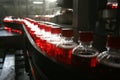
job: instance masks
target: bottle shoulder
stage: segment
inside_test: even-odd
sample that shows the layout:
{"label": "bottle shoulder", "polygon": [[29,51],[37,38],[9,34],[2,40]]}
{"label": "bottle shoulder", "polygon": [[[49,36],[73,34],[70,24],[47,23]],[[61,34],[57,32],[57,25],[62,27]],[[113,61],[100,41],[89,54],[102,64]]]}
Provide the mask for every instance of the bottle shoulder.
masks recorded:
{"label": "bottle shoulder", "polygon": [[113,67],[120,68],[120,53],[119,55],[120,51],[118,50],[119,51],[115,51],[111,50],[113,51],[109,50],[111,51],[105,51],[99,54],[97,57],[98,62],[105,65]]}
{"label": "bottle shoulder", "polygon": [[68,49],[72,48],[72,49],[76,47],[77,45],[78,47],[78,44],[72,41],[66,42],[62,42],[62,41],[56,46],[58,47]]}
{"label": "bottle shoulder", "polygon": [[88,58],[96,57],[99,53],[96,49],[91,46],[87,46],[79,45],[73,49],[72,54],[75,55],[79,56],[80,57],[90,57]]}

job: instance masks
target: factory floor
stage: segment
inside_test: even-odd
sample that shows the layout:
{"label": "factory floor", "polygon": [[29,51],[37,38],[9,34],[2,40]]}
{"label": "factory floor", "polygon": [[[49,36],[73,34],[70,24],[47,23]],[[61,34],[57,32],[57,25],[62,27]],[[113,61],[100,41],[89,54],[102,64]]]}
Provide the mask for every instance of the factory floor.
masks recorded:
{"label": "factory floor", "polygon": [[26,72],[24,64],[24,60],[22,60],[23,58],[23,56],[19,56],[19,59],[18,56],[14,55],[19,52],[20,53],[23,51],[19,50],[21,51],[16,51],[16,52],[12,54],[11,52],[4,53],[5,51],[5,49],[3,53],[3,50],[1,51],[0,49],[0,80],[30,80],[29,74]]}

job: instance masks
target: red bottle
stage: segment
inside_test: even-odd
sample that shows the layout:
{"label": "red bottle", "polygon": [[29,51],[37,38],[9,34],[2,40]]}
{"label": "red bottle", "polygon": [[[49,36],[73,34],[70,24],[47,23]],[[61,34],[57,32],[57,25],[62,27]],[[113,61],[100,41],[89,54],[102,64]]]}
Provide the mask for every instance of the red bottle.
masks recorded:
{"label": "red bottle", "polygon": [[[107,41],[106,45],[107,51],[104,51],[98,55],[97,59],[98,61],[97,69],[96,69],[100,76],[101,75],[103,77],[107,78],[105,79],[115,80],[119,78],[120,78],[119,75],[120,77],[120,36],[112,36],[108,35],[107,37]],[[103,71],[105,72],[102,72]]]}
{"label": "red bottle", "polygon": [[61,40],[59,44],[57,46],[55,52],[57,55],[57,60],[62,63],[67,64],[71,64],[71,61],[72,49],[77,46],[77,42],[76,44],[73,40],[73,29],[69,28],[63,28],[61,32],[62,33],[61,36]]}
{"label": "red bottle", "polygon": [[72,54],[72,65],[80,69],[81,70],[85,71],[86,69],[86,71],[93,67],[96,67],[96,62],[97,64],[96,58],[99,53],[95,48],[94,49],[92,45],[93,39],[93,32],[87,31],[80,31],[79,34],[79,38],[80,42],[78,46],[73,49]]}
{"label": "red bottle", "polygon": [[47,47],[47,52],[48,56],[53,57],[51,58],[56,58],[55,49],[56,51],[56,45],[60,43],[61,37],[61,28],[57,26],[59,25],[56,25],[54,26],[53,24],[51,32],[51,36],[49,40],[47,40],[47,44],[46,49]]}

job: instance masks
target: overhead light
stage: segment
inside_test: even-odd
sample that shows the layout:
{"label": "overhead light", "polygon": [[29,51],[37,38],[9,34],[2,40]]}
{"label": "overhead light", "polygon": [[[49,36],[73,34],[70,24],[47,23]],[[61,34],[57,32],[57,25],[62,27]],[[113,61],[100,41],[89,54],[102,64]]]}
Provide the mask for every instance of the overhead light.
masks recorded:
{"label": "overhead light", "polygon": [[56,2],[58,0],[48,0],[46,1],[52,2]]}
{"label": "overhead light", "polygon": [[34,0],[33,4],[43,4],[43,2],[35,1]]}

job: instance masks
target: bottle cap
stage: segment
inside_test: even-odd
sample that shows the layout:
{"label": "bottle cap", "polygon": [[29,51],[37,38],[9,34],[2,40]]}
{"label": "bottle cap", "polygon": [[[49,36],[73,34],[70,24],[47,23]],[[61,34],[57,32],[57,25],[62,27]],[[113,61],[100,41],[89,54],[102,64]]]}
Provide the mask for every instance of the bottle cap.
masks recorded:
{"label": "bottle cap", "polygon": [[40,25],[38,25],[40,29],[44,29],[45,25],[46,24],[40,23],[38,24]]}
{"label": "bottle cap", "polygon": [[81,42],[89,42],[93,41],[93,32],[91,31],[79,31],[79,38]]}
{"label": "bottle cap", "polygon": [[120,49],[120,36],[112,36],[108,35],[107,37],[107,41],[106,45],[107,47]]}
{"label": "bottle cap", "polygon": [[45,31],[47,32],[51,32],[51,29],[52,25],[46,25],[45,23]]}
{"label": "bottle cap", "polygon": [[51,33],[53,34],[57,34],[61,33],[61,28],[56,26],[52,26],[52,30]]}
{"label": "bottle cap", "polygon": [[32,22],[35,24],[33,25],[38,25],[38,22],[36,21]]}
{"label": "bottle cap", "polygon": [[71,28],[63,28],[61,32],[62,34],[62,36],[67,37],[72,37],[73,35],[73,29]]}

